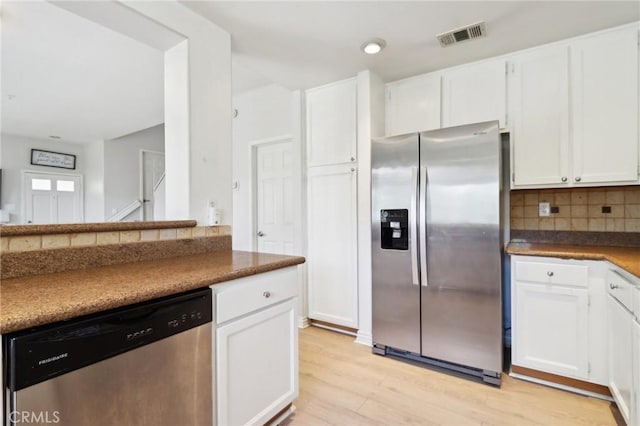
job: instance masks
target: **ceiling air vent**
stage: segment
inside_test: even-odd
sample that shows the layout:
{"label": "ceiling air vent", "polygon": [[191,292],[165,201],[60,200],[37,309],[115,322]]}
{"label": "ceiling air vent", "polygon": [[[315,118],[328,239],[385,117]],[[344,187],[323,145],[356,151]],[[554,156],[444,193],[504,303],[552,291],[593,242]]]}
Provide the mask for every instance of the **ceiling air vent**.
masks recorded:
{"label": "ceiling air vent", "polygon": [[479,22],[467,26],[458,28],[444,33],[438,34],[437,37],[442,47],[444,47],[466,41],[482,37],[486,35],[485,22]]}

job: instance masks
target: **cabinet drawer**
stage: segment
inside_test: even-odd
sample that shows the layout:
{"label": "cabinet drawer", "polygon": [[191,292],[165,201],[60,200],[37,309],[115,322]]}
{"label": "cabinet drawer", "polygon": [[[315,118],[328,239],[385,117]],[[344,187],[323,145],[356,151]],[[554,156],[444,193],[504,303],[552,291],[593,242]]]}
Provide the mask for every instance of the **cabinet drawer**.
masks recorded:
{"label": "cabinet drawer", "polygon": [[521,281],[551,284],[567,285],[581,287],[588,287],[588,266],[564,264],[539,262],[522,262],[518,261],[516,264],[516,280]]}
{"label": "cabinet drawer", "polygon": [[625,278],[614,270],[609,270],[607,277],[607,290],[610,294],[624,305],[629,311],[633,311],[633,291],[635,290],[635,286]]}
{"label": "cabinet drawer", "polygon": [[216,323],[219,324],[254,311],[270,306],[297,295],[298,290],[297,281],[297,267],[290,267],[231,281],[221,285],[215,285],[211,288],[216,294]]}

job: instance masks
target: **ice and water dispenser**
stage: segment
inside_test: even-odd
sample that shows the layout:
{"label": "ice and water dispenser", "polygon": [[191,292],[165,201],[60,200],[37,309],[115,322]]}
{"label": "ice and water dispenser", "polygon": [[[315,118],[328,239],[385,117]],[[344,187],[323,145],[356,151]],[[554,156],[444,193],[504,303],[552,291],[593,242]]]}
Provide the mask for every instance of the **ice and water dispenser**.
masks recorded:
{"label": "ice and water dispenser", "polygon": [[408,238],[408,209],[385,210],[380,211],[381,237],[381,249],[400,250],[408,250],[409,239]]}

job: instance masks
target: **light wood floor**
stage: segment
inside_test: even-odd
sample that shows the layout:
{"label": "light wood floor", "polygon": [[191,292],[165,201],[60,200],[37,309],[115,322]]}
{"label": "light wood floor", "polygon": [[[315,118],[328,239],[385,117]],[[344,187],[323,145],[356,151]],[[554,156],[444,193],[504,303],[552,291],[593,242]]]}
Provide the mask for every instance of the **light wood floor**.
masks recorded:
{"label": "light wood floor", "polygon": [[289,426],[324,425],[485,425],[616,425],[611,403],[519,380],[503,375],[502,388],[497,388],[372,354],[370,348],[353,342],[354,338],[315,327],[300,330],[300,396],[294,403],[298,410],[284,424]]}

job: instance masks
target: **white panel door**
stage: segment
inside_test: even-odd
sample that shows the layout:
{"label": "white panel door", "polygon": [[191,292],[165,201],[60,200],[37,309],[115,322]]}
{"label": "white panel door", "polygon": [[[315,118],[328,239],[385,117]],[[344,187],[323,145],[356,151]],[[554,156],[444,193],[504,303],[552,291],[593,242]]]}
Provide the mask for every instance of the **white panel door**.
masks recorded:
{"label": "white panel door", "polygon": [[599,35],[578,41],[572,47],[573,88],[574,168],[573,178],[576,183],[612,182],[638,182],[638,127],[639,121],[638,98],[638,30],[631,28]]}
{"label": "white panel door", "polygon": [[221,326],[216,331],[217,425],[263,425],[284,407],[298,396],[298,334],[296,312],[297,298],[292,298],[278,305]]}
{"label": "white panel door", "polygon": [[498,120],[500,128],[504,128],[506,124],[506,60],[495,60],[476,64],[468,65],[443,73],[443,86],[442,115],[443,127],[447,127],[487,121]]}
{"label": "white panel door", "polygon": [[23,172],[23,194],[25,218],[25,223],[44,224],[78,223],[83,221],[82,177],[78,175],[52,174],[33,172]]}
{"label": "white panel door", "polygon": [[509,104],[514,117],[512,138],[514,185],[558,184],[556,186],[567,185],[570,179],[569,160],[569,47],[561,47],[543,48],[514,58],[513,67],[513,80],[509,100]]}
{"label": "white panel door", "polygon": [[165,174],[165,153],[142,150],[140,152],[142,166],[141,175],[142,198],[143,204],[143,220],[148,221],[159,220],[163,219],[163,215],[157,218],[154,213],[155,197],[155,191]]}
{"label": "white panel door", "polygon": [[[635,423],[633,420],[631,424],[640,425],[640,304],[635,309],[639,311],[636,314],[638,319],[633,324],[633,367],[633,394],[636,396],[633,404],[633,416],[635,416]],[[640,289],[635,290],[640,294]]]}
{"label": "white panel door", "polygon": [[624,419],[629,424],[631,411],[632,395],[632,379],[633,351],[632,343],[633,323],[632,314],[628,311],[617,301],[612,296],[608,296],[608,320],[609,342],[609,388]]}
{"label": "white panel door", "polygon": [[294,232],[293,179],[292,148],[290,141],[258,146],[256,158],[257,204],[257,243],[256,247],[259,252],[264,252],[290,255],[294,254]]}
{"label": "white panel door", "polygon": [[580,379],[588,379],[588,291],[584,289],[567,288],[547,285],[516,282],[516,305],[512,322],[514,328],[512,337],[513,345],[513,364],[538,370]]}
{"label": "white panel door", "polygon": [[317,88],[308,90],[306,94],[307,139],[307,166],[314,166],[347,163],[356,161],[356,135],[357,127],[356,106],[357,80],[353,78]]}
{"label": "white panel door", "polygon": [[426,74],[416,77],[391,83],[386,86],[386,135],[389,136],[441,128],[441,74]]}
{"label": "white panel door", "polygon": [[358,328],[357,289],[357,169],[349,165],[337,166],[319,167],[308,169],[308,254],[307,259],[309,295],[309,318],[353,328]]}

